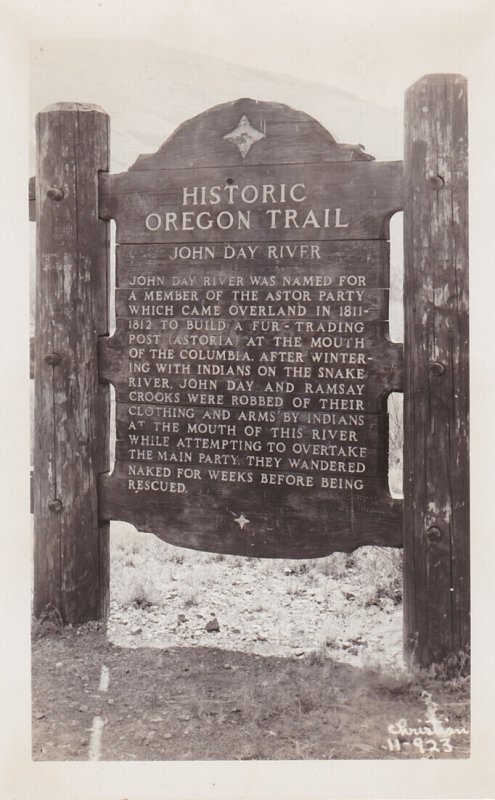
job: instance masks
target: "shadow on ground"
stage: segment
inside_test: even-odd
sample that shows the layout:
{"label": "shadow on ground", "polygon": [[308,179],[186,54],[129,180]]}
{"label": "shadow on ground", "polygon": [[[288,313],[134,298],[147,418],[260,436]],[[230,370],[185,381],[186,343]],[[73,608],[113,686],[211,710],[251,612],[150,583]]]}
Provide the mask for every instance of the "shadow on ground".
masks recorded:
{"label": "shadow on ground", "polygon": [[425,725],[425,691],[449,719],[448,725],[459,729],[467,725],[469,705],[466,682],[442,682],[431,678],[357,668],[324,658],[275,658],[210,648],[122,649],[107,642],[104,627],[95,624],[79,628],[45,632],[38,630],[33,639],[33,760],[234,760],[442,758],[468,757],[468,735],[456,733],[450,737],[448,748],[438,736],[408,734],[403,727]]}

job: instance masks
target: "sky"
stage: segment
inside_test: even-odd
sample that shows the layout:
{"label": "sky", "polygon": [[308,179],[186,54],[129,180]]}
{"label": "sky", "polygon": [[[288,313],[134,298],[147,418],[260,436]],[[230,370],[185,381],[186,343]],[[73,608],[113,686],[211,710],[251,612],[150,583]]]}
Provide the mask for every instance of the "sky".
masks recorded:
{"label": "sky", "polygon": [[185,0],[40,0],[4,0],[8,18],[14,28],[22,28],[28,38],[121,37],[137,36],[154,38],[160,45],[218,57],[244,64],[339,86],[365,98],[390,105],[400,104],[404,89],[427,72],[461,72],[472,78],[482,68],[495,31],[495,4],[490,0],[343,0]]}

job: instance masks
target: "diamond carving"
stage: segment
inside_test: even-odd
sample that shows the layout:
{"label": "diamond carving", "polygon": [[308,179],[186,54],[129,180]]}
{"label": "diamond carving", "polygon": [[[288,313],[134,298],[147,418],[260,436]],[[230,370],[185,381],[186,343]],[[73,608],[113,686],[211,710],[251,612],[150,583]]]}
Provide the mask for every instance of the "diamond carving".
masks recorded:
{"label": "diamond carving", "polygon": [[253,127],[246,115],[242,115],[237,127],[222,137],[236,146],[239,150],[243,159],[245,158],[253,144],[262,139],[266,138],[266,134]]}
{"label": "diamond carving", "polygon": [[245,525],[249,524],[250,521],[245,517],[243,513],[233,521],[240,525],[241,530],[243,529]]}

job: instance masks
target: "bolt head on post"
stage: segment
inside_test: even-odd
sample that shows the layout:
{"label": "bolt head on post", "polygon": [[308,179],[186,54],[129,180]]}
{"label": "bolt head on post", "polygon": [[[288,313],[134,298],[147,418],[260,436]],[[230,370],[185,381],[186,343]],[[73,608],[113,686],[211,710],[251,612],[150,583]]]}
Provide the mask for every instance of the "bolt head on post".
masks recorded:
{"label": "bolt head on post", "polygon": [[63,199],[64,197],[64,192],[62,188],[58,187],[51,187],[51,188],[47,190],[47,197],[55,201],[59,201]]}
{"label": "bolt head on post", "polygon": [[44,358],[45,363],[48,365],[52,366],[56,366],[60,364],[62,359],[61,355],[57,353],[48,353]]}

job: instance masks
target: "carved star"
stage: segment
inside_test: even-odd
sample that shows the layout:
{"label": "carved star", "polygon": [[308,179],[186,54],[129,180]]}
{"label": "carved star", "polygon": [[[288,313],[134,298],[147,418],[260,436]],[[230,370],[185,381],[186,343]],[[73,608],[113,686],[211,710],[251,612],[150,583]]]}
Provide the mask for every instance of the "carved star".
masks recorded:
{"label": "carved star", "polygon": [[239,148],[242,158],[245,158],[251,147],[254,143],[266,137],[266,134],[253,127],[246,115],[242,115],[237,126],[230,132],[222,137]]}
{"label": "carved star", "polygon": [[239,517],[234,520],[240,526],[241,530],[243,529],[245,525],[249,524],[250,521],[245,517],[243,513],[239,516]]}

